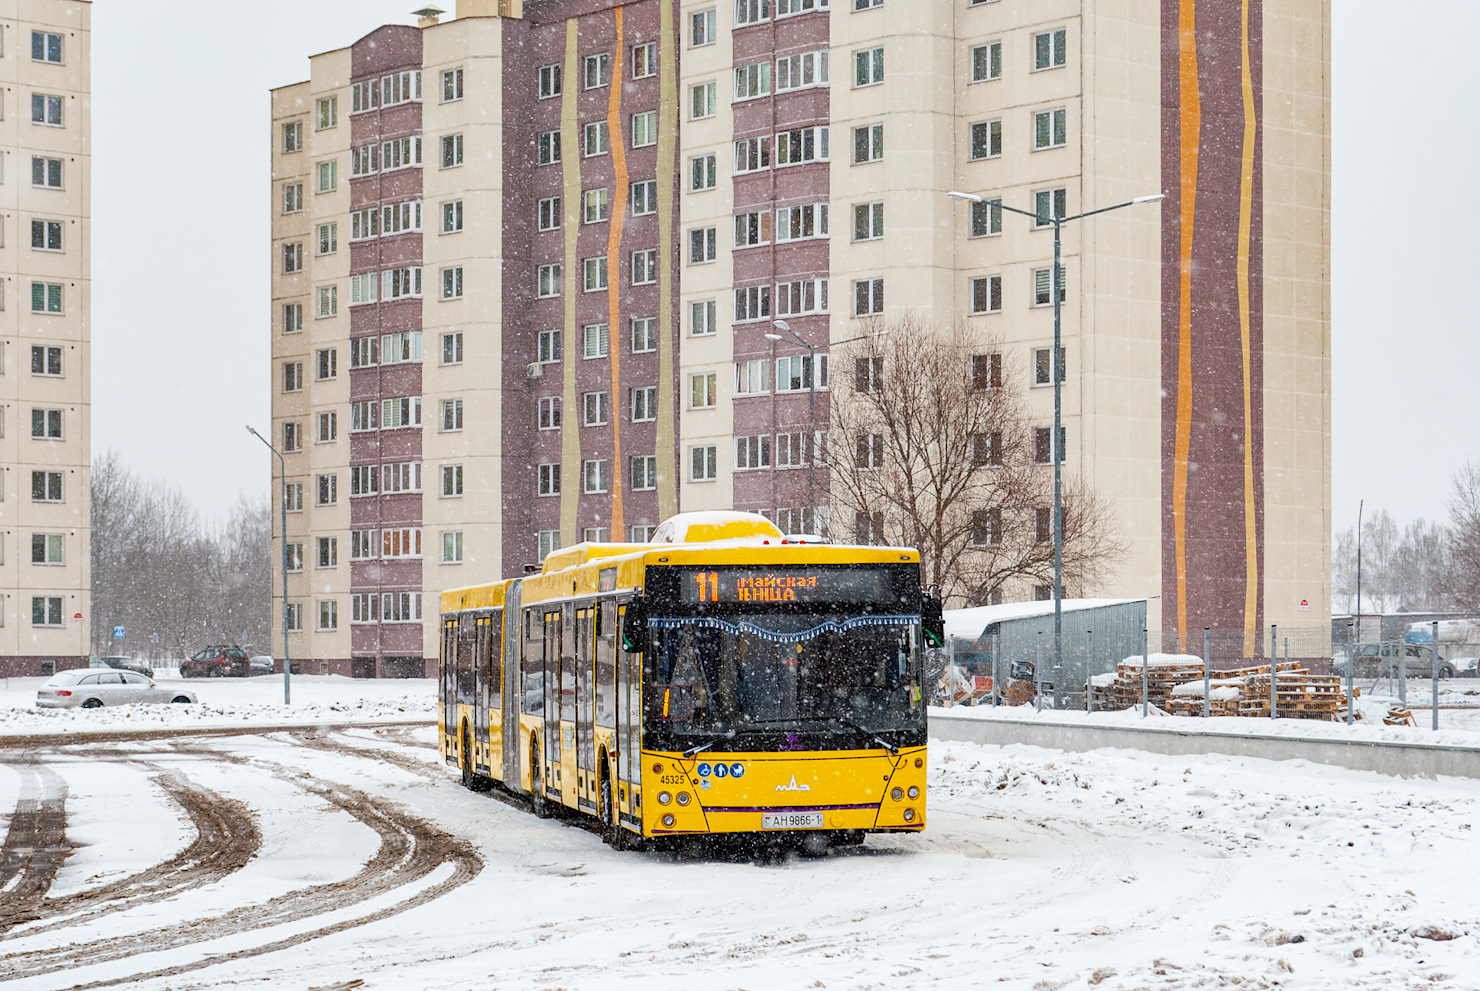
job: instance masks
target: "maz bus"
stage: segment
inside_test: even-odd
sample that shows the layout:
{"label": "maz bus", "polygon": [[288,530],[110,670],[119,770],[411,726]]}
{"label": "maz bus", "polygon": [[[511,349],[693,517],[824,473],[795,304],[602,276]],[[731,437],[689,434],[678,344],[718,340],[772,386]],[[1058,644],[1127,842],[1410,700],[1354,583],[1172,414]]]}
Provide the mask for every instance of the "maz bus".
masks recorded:
{"label": "maz bus", "polygon": [[440,752],[471,790],[498,786],[529,797],[536,815],[549,816],[557,805],[598,818],[609,844],[630,849],[648,838],[703,834],[807,832],[807,845],[860,843],[867,832],[920,831],[926,823],[926,706],[922,694],[922,649],[942,639],[940,603],[922,591],[918,552],[900,548],[832,546],[788,541],[766,518],[742,513],[679,514],[658,528],[652,544],[584,544],[549,554],[540,574],[442,593],[439,671]]}

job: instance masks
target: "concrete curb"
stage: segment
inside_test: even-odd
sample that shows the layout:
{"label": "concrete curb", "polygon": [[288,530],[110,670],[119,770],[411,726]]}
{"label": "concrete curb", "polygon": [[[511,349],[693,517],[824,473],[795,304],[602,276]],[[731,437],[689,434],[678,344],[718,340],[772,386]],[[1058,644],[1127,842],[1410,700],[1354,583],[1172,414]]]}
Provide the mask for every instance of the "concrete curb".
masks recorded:
{"label": "concrete curb", "polygon": [[374,728],[436,725],[436,716],[412,720],[357,720],[315,721],[309,720],[233,726],[145,727],[5,735],[0,735],[0,749],[27,749],[135,741],[143,741],[189,737],[223,737],[266,734],[311,729],[331,731],[356,728]]}
{"label": "concrete curb", "polygon": [[1170,755],[1226,754],[1279,761],[1300,760],[1402,777],[1437,777],[1442,775],[1480,778],[1480,748],[1447,745],[1363,740],[1329,740],[1268,735],[1181,731],[1174,728],[1148,728],[1054,723],[1037,720],[981,719],[931,715],[930,736],[938,740],[1002,746],[1016,744],[1078,752],[1100,749],[1131,749]]}

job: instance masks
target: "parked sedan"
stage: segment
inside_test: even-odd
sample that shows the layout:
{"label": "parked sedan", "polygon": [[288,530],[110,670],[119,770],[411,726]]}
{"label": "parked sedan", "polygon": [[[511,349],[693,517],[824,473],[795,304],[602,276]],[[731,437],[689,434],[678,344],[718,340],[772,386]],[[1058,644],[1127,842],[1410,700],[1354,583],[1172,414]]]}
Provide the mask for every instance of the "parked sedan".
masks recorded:
{"label": "parked sedan", "polygon": [[1462,678],[1473,678],[1480,677],[1480,658],[1472,657],[1453,657],[1450,662],[1454,669],[1454,676]]}
{"label": "parked sedan", "polygon": [[159,686],[151,679],[135,672],[91,669],[73,669],[56,674],[37,691],[37,708],[60,708],[75,707],[90,708],[135,703],[195,703],[197,699],[193,692]]}
{"label": "parked sedan", "polygon": [[274,665],[274,661],[272,657],[268,655],[256,655],[249,658],[251,676],[268,675],[273,673]]}

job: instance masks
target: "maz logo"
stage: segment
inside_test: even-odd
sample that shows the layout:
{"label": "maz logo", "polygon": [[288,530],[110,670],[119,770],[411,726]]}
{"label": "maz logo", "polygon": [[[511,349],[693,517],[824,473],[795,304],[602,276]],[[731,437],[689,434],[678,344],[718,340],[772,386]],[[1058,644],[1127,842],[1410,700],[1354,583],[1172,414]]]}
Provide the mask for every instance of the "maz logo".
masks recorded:
{"label": "maz logo", "polygon": [[801,792],[810,791],[810,786],[806,784],[798,784],[795,775],[793,775],[788,785],[778,785],[775,790],[779,792]]}

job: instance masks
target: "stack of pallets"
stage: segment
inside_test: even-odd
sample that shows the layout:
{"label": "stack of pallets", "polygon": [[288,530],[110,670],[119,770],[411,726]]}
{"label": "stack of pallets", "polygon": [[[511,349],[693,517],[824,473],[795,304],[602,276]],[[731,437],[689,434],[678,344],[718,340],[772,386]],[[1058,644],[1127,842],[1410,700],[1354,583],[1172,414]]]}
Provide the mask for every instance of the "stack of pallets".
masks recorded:
{"label": "stack of pallets", "polygon": [[[1203,678],[1204,665],[1200,659],[1187,655],[1152,654],[1147,664],[1146,681],[1146,695],[1153,706],[1165,709],[1176,686]],[[1142,657],[1128,658],[1117,665],[1115,677],[1108,690],[1107,707],[1117,709],[1130,708],[1142,704]]]}
{"label": "stack of pallets", "polygon": [[1272,679],[1267,665],[1261,673],[1253,673],[1246,678],[1243,696],[1239,703],[1239,715],[1269,717],[1272,702],[1280,717],[1324,720],[1329,721],[1345,715],[1347,696],[1343,690],[1340,677],[1312,675],[1303,667],[1281,665],[1277,677]]}

